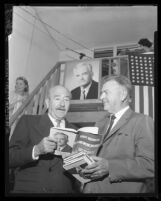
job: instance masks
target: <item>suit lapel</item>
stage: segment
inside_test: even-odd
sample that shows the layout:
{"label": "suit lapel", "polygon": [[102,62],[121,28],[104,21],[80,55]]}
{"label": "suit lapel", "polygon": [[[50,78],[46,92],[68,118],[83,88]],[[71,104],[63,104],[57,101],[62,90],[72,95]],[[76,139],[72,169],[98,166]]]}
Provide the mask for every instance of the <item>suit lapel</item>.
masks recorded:
{"label": "suit lapel", "polygon": [[53,127],[53,123],[51,121],[48,116],[48,114],[43,114],[45,115],[42,115],[38,124],[39,125],[36,125],[38,130],[39,130],[40,135],[43,137],[47,137],[48,136],[50,132],[50,128]]}
{"label": "suit lapel", "polygon": [[78,99],[80,99],[81,95],[81,88],[79,86],[78,91]]}
{"label": "suit lapel", "polygon": [[133,112],[130,108],[123,114],[123,115],[116,124],[111,130],[108,135],[104,140],[104,143],[106,141],[114,135],[116,131],[122,127],[129,119]]}
{"label": "suit lapel", "polygon": [[92,79],[92,83],[89,89],[87,94],[86,99],[91,99],[93,96],[94,90],[93,92],[94,88],[94,83]]}

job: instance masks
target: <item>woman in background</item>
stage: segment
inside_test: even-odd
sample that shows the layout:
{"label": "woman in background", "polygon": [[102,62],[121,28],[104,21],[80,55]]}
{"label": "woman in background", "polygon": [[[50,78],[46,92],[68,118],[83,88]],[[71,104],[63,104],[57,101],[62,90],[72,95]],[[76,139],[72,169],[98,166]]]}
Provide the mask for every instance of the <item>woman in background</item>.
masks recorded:
{"label": "woman in background", "polygon": [[15,91],[11,92],[11,94],[9,96],[9,117],[11,117],[18,109],[26,99],[28,97],[29,93],[29,89],[28,80],[27,82],[26,78],[22,77],[18,77],[16,80]]}

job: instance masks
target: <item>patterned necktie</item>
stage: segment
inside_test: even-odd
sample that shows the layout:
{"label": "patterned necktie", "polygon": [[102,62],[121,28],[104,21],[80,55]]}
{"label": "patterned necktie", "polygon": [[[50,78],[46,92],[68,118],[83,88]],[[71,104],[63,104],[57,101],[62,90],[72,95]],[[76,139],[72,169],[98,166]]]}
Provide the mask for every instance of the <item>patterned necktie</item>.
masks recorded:
{"label": "patterned necktie", "polygon": [[103,142],[104,140],[107,136],[109,133],[114,122],[114,120],[116,117],[112,114],[110,114],[110,118],[107,130],[104,136]]}

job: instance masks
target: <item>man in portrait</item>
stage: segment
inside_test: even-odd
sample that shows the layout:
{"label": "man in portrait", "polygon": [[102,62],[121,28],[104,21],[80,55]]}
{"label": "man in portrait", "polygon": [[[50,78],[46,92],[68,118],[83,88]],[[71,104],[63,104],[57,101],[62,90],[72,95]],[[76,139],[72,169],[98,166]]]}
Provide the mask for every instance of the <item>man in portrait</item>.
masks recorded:
{"label": "man in portrait", "polygon": [[72,99],[75,100],[93,99],[97,99],[98,97],[98,82],[94,81],[93,78],[93,74],[92,65],[89,63],[85,63],[85,62],[83,63],[79,63],[74,67],[73,72],[75,78],[76,78],[79,83],[79,87],[74,88],[71,92],[72,94]]}

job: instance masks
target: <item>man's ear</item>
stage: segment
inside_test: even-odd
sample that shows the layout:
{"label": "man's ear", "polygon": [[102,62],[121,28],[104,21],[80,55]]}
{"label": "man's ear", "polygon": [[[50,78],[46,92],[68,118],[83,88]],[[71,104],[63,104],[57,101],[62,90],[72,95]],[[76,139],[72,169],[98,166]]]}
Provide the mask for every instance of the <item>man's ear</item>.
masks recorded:
{"label": "man's ear", "polygon": [[122,102],[124,102],[127,98],[127,90],[123,88],[122,91]]}
{"label": "man's ear", "polygon": [[95,76],[94,75],[93,71],[91,71],[91,77]]}
{"label": "man's ear", "polygon": [[49,99],[47,97],[45,100],[46,107],[48,110],[49,106]]}

